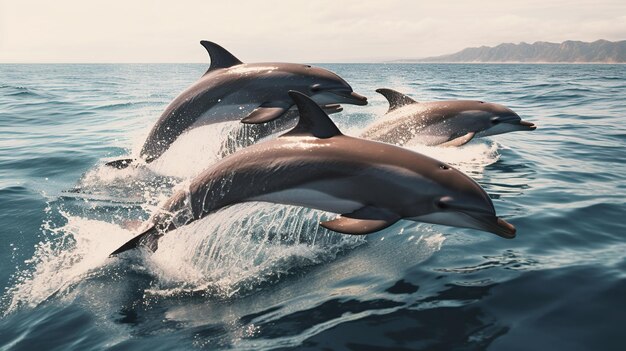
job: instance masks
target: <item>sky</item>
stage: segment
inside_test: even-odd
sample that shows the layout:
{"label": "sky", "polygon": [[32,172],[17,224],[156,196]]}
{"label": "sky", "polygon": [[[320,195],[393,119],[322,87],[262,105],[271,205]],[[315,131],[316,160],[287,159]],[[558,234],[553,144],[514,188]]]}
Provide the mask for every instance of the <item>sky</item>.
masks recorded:
{"label": "sky", "polygon": [[373,62],[405,58],[419,58],[452,53],[467,47],[492,46],[505,42],[513,43],[542,41],[559,42],[570,40],[593,41],[599,39],[626,40],[626,1],[531,0],[521,1],[465,1],[335,0],[285,1],[263,0],[252,1],[234,0],[211,1],[191,0],[158,1],[154,0],[0,0],[0,63],[58,63],[189,62],[208,62],[207,54],[199,44],[201,39],[211,40],[223,46],[244,62],[277,61],[311,63],[336,62]]}

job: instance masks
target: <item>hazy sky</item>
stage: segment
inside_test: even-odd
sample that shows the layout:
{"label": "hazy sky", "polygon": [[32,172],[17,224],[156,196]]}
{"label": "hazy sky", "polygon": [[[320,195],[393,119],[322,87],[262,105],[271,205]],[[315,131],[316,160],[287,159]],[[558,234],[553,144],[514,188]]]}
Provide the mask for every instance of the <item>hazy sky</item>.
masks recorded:
{"label": "hazy sky", "polygon": [[231,0],[211,1],[189,0],[158,1],[150,0],[40,0],[0,0],[0,62],[208,62],[207,54],[199,44],[200,39],[212,40],[227,48],[243,61],[346,62],[363,62],[397,58],[422,57],[451,53],[470,46],[495,45],[504,42],[564,41],[570,39],[589,41],[599,39],[626,40],[626,1],[531,0],[514,2],[508,1],[437,1],[343,0],[278,1],[266,0],[249,1]]}

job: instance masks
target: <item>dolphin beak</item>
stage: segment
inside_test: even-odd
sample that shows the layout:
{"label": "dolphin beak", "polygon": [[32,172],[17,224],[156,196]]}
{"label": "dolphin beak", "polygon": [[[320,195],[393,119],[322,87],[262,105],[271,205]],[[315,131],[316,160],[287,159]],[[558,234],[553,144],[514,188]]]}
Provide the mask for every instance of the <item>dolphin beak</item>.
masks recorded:
{"label": "dolphin beak", "polygon": [[357,101],[356,105],[367,105],[367,97],[366,97],[355,92],[351,92],[350,95],[353,98]]}
{"label": "dolphin beak", "polygon": [[534,130],[538,127],[535,124],[527,121],[522,120],[519,122],[519,126],[520,125],[527,128],[529,130]]}
{"label": "dolphin beak", "polygon": [[492,233],[504,238],[509,239],[515,238],[516,234],[516,229],[513,225],[498,217],[488,211],[476,210],[467,210],[459,212],[470,218],[470,220],[467,227],[476,229]]}
{"label": "dolphin beak", "polygon": [[492,232],[504,238],[511,239],[516,237],[516,229],[513,225],[498,217],[495,218],[497,218],[496,227],[497,225],[497,230]]}
{"label": "dolphin beak", "polygon": [[361,95],[355,92],[351,91],[334,90],[330,90],[328,91],[343,98],[346,100],[342,103],[347,103],[362,106],[367,105],[367,97]]}
{"label": "dolphin beak", "polygon": [[491,216],[471,216],[480,223],[481,230],[487,231],[507,239],[511,239],[515,238],[516,234],[516,229],[513,225],[498,217],[490,215]]}

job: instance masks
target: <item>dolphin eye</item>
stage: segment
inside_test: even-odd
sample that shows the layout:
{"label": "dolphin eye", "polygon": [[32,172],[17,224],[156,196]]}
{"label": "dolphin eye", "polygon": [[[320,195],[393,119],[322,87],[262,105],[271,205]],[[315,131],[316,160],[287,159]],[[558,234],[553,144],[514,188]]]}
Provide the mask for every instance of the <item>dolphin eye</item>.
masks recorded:
{"label": "dolphin eye", "polygon": [[453,200],[454,199],[450,196],[444,196],[439,198],[438,198],[435,203],[436,207],[442,210],[444,210],[452,208],[452,206],[450,206],[450,204]]}
{"label": "dolphin eye", "polygon": [[316,92],[321,90],[321,84],[316,84],[312,85],[310,89],[312,90],[310,91]]}
{"label": "dolphin eye", "polygon": [[450,169],[449,166],[445,165],[446,164],[442,164],[438,167],[441,168],[439,169],[446,170]]}
{"label": "dolphin eye", "polygon": [[492,124],[496,124],[500,123],[499,117],[493,117],[491,118],[491,122]]}

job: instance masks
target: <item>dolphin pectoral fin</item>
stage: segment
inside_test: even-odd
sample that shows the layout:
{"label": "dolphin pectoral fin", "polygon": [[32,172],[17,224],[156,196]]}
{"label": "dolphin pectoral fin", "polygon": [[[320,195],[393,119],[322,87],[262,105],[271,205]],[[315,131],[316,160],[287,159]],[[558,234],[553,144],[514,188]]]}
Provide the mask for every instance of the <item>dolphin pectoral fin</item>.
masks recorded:
{"label": "dolphin pectoral fin", "polygon": [[119,169],[124,169],[128,167],[134,160],[135,159],[129,158],[127,159],[120,159],[112,161],[105,163],[106,166],[113,167]]}
{"label": "dolphin pectoral fin", "polygon": [[280,117],[288,111],[290,107],[279,107],[281,106],[273,107],[270,106],[266,107],[262,105],[261,106],[252,111],[249,115],[242,119],[241,122],[247,124],[256,124],[265,123],[271,121]]}
{"label": "dolphin pectoral fin", "polygon": [[154,226],[149,229],[133,238],[111,253],[109,257],[115,256],[126,251],[142,246],[147,248],[154,253],[158,247],[158,239],[161,235]]}
{"label": "dolphin pectoral fin", "polygon": [[317,138],[329,138],[342,134],[337,127],[329,117],[327,113],[318,104],[305,94],[293,90],[289,92],[289,96],[295,101],[299,113],[299,117],[297,125],[289,131],[281,135],[281,137],[300,136],[313,136]]}
{"label": "dolphin pectoral fin", "polygon": [[406,95],[394,90],[385,88],[381,88],[376,90],[376,92],[380,93],[387,99],[389,103],[389,107],[388,112],[390,112],[405,105],[414,104],[418,102]]}
{"label": "dolphin pectoral fin", "polygon": [[439,145],[439,146],[446,147],[456,147],[461,146],[467,143],[472,140],[476,133],[475,132],[471,132],[466,134]]}
{"label": "dolphin pectoral fin", "polygon": [[394,224],[398,220],[392,221],[385,219],[355,219],[341,216],[333,220],[322,222],[319,224],[325,228],[339,233],[355,235],[363,235],[372,233],[386,228]]}
{"label": "dolphin pectoral fin", "polygon": [[225,49],[219,45],[210,41],[202,40],[200,43],[207,51],[210,57],[210,66],[205,75],[211,71],[217,69],[222,68],[226,68],[241,64],[243,63],[229,52]]}
{"label": "dolphin pectoral fin", "polygon": [[319,223],[321,226],[330,230],[345,234],[360,235],[369,234],[386,228],[396,223],[401,218],[398,215],[387,210],[374,207],[367,206],[348,214],[344,214],[332,220]]}
{"label": "dolphin pectoral fin", "polygon": [[337,113],[343,111],[343,107],[339,104],[329,104],[321,106],[324,111],[325,112],[330,115],[330,114]]}

